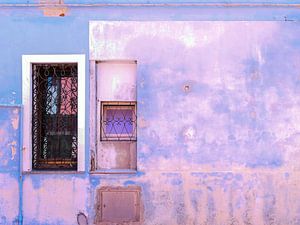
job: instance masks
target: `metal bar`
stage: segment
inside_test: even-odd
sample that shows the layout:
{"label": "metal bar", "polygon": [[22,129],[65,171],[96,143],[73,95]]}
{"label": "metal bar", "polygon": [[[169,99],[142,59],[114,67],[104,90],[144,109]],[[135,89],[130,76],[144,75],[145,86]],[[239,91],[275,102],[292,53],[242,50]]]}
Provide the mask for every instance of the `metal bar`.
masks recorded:
{"label": "metal bar", "polygon": [[[136,141],[137,116],[136,115],[136,101],[101,101],[101,111],[100,134],[101,132],[100,139],[102,141]],[[124,112],[123,110],[129,111],[130,113]],[[109,110],[112,112],[109,114]],[[130,126],[132,127],[130,130]]]}
{"label": "metal bar", "polygon": [[74,169],[77,164],[77,124],[73,122],[77,117],[77,97],[78,93],[77,78],[77,64],[64,64],[33,64],[36,68],[33,73],[33,104],[32,117],[33,123],[32,127],[33,141],[33,169]]}
{"label": "metal bar", "polygon": [[30,3],[26,4],[22,3],[18,4],[12,4],[6,3],[8,4],[0,4],[0,7],[55,7],[110,7],[181,7],[227,7],[264,7],[283,7],[296,8],[300,7],[300,3],[244,3],[90,3],[74,4],[76,3],[60,4],[36,4]]}

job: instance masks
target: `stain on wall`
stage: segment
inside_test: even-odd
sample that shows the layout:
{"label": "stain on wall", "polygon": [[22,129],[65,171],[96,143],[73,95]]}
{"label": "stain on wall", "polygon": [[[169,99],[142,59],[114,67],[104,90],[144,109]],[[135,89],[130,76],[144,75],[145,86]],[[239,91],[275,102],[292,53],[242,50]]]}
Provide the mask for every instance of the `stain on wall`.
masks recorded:
{"label": "stain on wall", "polygon": [[42,10],[44,16],[55,17],[63,17],[67,15],[68,9],[67,7],[64,7],[64,1],[62,0],[40,0],[39,3],[41,5],[40,9]]}
{"label": "stain on wall", "polygon": [[10,172],[8,171],[18,172],[19,164],[19,158],[17,155],[17,150],[19,147],[19,125],[20,109],[17,107],[0,107],[0,164],[0,171],[5,171]]}
{"label": "stain on wall", "polygon": [[[23,203],[19,202],[18,175],[20,146],[19,137],[22,133],[19,124],[20,110],[0,107],[0,224],[17,224],[20,203],[23,210],[23,224],[34,224],[52,225],[56,224],[75,225],[78,212],[84,212],[91,225],[95,220],[95,210],[96,190],[104,186],[140,186],[142,203],[144,208],[144,225],[234,225],[238,224],[257,225],[273,224],[292,225],[300,224],[299,151],[299,64],[299,39],[300,27],[298,22],[274,22],[286,16],[299,21],[299,9],[242,8],[238,9],[181,7],[175,8],[129,8],[107,7],[89,8],[73,7],[67,17],[45,17],[39,8],[0,8],[0,26],[7,28],[0,31],[1,43],[0,83],[4,84],[0,90],[0,103],[7,104],[21,103],[21,54],[89,54],[89,31],[91,36],[90,43],[90,60],[114,58],[134,58],[138,60],[138,75],[137,79],[138,109],[138,171],[134,174],[98,174],[80,173],[24,174],[23,193]],[[248,20],[243,22],[193,22],[193,20]],[[128,22],[91,22],[89,27],[90,20],[125,20]],[[130,20],[169,20],[164,22],[130,22]],[[90,148],[86,147],[86,164],[89,165]],[[89,69],[87,65],[86,73],[88,94]],[[250,20],[273,20],[273,22],[254,21]],[[179,23],[170,20],[188,20]],[[87,112],[91,109],[87,103]]]}
{"label": "stain on wall", "polygon": [[6,107],[1,106],[0,109],[0,224],[18,224],[19,204],[19,187],[18,180],[19,158],[19,154],[17,154],[19,147],[19,129],[20,107]]}
{"label": "stain on wall", "polygon": [[[145,224],[210,224],[297,224],[299,213],[291,214],[282,205],[296,204],[299,209],[299,201],[291,202],[289,193],[292,188],[286,178],[285,172],[297,174],[298,163],[294,159],[298,145],[287,140],[299,132],[297,117],[299,113],[297,86],[298,67],[294,62],[300,55],[295,44],[299,27],[299,23],[267,22],[104,22],[92,21],[90,25],[90,59],[96,60],[107,59],[136,59],[138,63],[138,115],[143,121],[138,131],[138,169],[146,173],[134,183],[143,186],[145,210]],[[300,193],[296,189],[294,198],[298,199]],[[293,153],[293,159],[288,157]]]}
{"label": "stain on wall", "polygon": [[90,207],[89,203],[90,201],[89,197],[88,180],[83,176],[72,177],[68,176],[51,174],[35,174],[34,176],[26,175],[23,188],[23,195],[24,201],[23,205],[24,209],[24,224],[77,224],[77,214],[81,212],[87,215],[87,211]]}

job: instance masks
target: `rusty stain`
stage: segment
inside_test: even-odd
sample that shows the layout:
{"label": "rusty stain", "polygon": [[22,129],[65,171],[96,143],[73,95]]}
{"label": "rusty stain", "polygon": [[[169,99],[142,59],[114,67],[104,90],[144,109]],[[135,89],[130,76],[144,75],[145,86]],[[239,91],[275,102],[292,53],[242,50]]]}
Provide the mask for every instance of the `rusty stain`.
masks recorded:
{"label": "rusty stain", "polygon": [[68,8],[64,7],[43,7],[40,9],[42,9],[44,16],[53,17],[62,17],[66,15],[68,10]]}
{"label": "rusty stain", "polygon": [[[38,2],[42,5],[40,6],[45,5],[51,5],[48,7],[42,7],[41,8],[43,12],[44,16],[53,17],[63,17],[67,14],[68,8],[66,7],[64,7],[64,1],[62,0],[40,0],[40,2]],[[52,5],[54,6],[51,6]]]}

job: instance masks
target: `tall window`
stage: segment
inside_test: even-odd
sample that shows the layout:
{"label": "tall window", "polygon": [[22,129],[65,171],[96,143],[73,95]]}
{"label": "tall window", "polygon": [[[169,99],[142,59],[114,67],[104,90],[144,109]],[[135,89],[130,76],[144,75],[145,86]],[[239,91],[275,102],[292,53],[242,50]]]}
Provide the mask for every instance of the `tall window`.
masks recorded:
{"label": "tall window", "polygon": [[85,55],[22,55],[22,101],[24,106],[23,115],[23,160],[22,170],[29,172],[33,170],[38,170],[42,171],[49,170],[62,170],[85,171],[85,75]]}
{"label": "tall window", "polygon": [[32,71],[32,129],[33,169],[54,169],[58,168],[65,169],[77,169],[77,110],[78,106],[77,99],[78,94],[77,63],[72,63],[67,64],[64,63],[60,64],[32,64]]}

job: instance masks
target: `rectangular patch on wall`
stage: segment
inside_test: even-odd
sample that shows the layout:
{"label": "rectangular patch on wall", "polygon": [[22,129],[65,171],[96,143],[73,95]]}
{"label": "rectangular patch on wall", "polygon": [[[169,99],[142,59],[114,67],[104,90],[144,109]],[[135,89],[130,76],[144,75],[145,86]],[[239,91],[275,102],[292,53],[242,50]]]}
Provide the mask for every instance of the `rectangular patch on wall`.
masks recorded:
{"label": "rectangular patch on wall", "polygon": [[136,225],[140,224],[141,218],[140,193],[140,187],[133,186],[131,187],[102,187],[97,191],[96,222],[97,225],[120,224],[118,225],[125,224],[129,224]]}
{"label": "rectangular patch on wall", "polygon": [[[96,95],[95,104],[91,103],[96,107],[97,116],[93,117],[97,120],[96,127],[97,125],[96,132],[97,139],[91,139],[96,148],[96,160],[95,165],[91,167],[96,169],[93,170],[109,172],[113,170],[136,170],[137,158],[136,160],[137,138],[137,102],[136,95],[137,60],[102,60],[97,61],[95,69],[96,73],[97,86],[95,88],[91,88],[91,92],[96,91]],[[94,96],[92,92],[90,96]]]}

